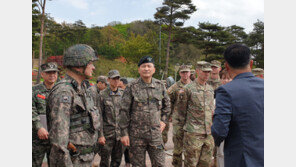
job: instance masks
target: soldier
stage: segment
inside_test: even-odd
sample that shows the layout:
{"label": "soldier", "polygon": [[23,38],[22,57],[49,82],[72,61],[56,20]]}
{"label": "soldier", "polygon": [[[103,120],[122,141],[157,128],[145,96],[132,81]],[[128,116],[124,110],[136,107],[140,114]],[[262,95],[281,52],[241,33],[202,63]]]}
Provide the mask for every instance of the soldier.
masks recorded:
{"label": "soldier", "polygon": [[138,70],[140,77],[134,81],[128,84],[128,85],[124,92],[122,99],[120,113],[120,120],[119,125],[121,129],[121,142],[126,146],[130,146],[130,152],[131,162],[133,167],[145,167],[146,150],[148,153],[152,163],[152,167],[165,167],[165,155],[162,137],[162,132],[168,120],[168,117],[170,113],[170,101],[166,91],[165,85],[159,80],[152,77],[155,72],[154,60],[150,56],[145,56],[138,62]]}
{"label": "soldier", "polygon": [[97,82],[96,82],[97,84],[93,86],[90,87],[92,88],[90,88],[93,94],[94,101],[96,106],[99,107],[98,105],[99,101],[99,95],[100,91],[104,90],[107,86],[107,78],[106,80],[105,76],[100,76],[97,78]]}
{"label": "soldier", "polygon": [[57,79],[58,71],[57,64],[52,62],[44,64],[42,64],[40,68],[42,69],[41,75],[44,80],[44,82],[40,84],[36,85],[32,87],[32,161],[32,166],[35,167],[41,167],[45,153],[47,156],[48,163],[49,161],[50,144],[49,144],[47,127],[46,118],[46,99],[50,91],[54,85]]}
{"label": "soldier", "polygon": [[120,78],[120,82],[118,87],[124,90],[126,87],[128,83],[128,80],[125,78]]}
{"label": "soldier", "polygon": [[167,91],[170,98],[172,114],[173,130],[173,141],[174,145],[173,156],[173,163],[172,161],[173,166],[178,167],[182,167],[182,163],[183,143],[184,132],[183,128],[185,121],[185,109],[178,106],[183,99],[184,95],[184,86],[190,83],[191,83],[190,75],[191,75],[190,71],[190,67],[186,65],[182,65],[179,69],[179,74],[181,78],[178,82],[172,85]]}
{"label": "soldier", "polygon": [[264,70],[261,68],[254,68],[253,70],[252,68],[252,73],[257,77],[264,79]]}
{"label": "soldier", "polygon": [[215,60],[211,61],[211,67],[212,69],[209,80],[208,79],[207,83],[212,86],[214,90],[218,88],[221,84],[220,75],[219,77],[219,72],[220,72],[222,68],[221,67],[221,62],[217,61],[218,60]]}
{"label": "soldier", "polygon": [[214,142],[211,132],[212,119],[214,108],[214,90],[207,82],[208,79],[212,70],[209,63],[204,61],[198,61],[196,71],[198,75],[197,79],[184,87],[184,100],[180,106],[185,108],[186,113],[184,129],[184,145],[185,167],[210,167],[212,161]]}
{"label": "soldier", "polygon": [[94,145],[97,141],[98,137],[98,132],[100,128],[100,116],[97,108],[94,103],[90,89],[89,90],[90,85],[87,79],[91,78],[94,68],[93,62],[97,60],[95,52],[90,46],[81,44],[70,46],[65,53],[63,60],[63,65],[67,70],[65,78],[64,78],[53,87],[48,97],[47,109],[49,132],[49,136],[51,144],[50,164],[54,167],[68,167],[72,166],[87,167],[91,166],[94,156]]}
{"label": "soldier", "polygon": [[196,75],[195,70],[191,70],[190,73],[191,73],[190,76],[191,81],[194,81],[196,79]]}
{"label": "soldier", "polygon": [[[116,70],[111,70],[108,74],[108,81],[110,86],[101,92],[100,93],[100,106],[102,114],[103,121],[103,125],[99,133],[99,144],[102,146],[101,151],[101,158],[100,167],[119,167],[121,163],[121,160],[123,152],[123,146],[120,140],[120,129],[118,125],[119,117],[119,112],[121,100],[121,97],[123,93],[123,89],[118,88],[120,80],[120,73]],[[111,165],[110,162],[110,156],[111,158]]]}
{"label": "soldier", "polygon": [[[166,124],[166,126],[162,133],[162,136],[164,144],[166,144],[168,140],[168,133],[170,125],[170,122],[172,122],[172,114],[170,114],[168,124]],[[170,88],[175,82],[175,81],[170,75],[165,81],[164,79],[165,86],[166,84],[166,89]],[[166,151],[166,148],[165,149]]]}
{"label": "soldier", "polygon": [[[130,162],[129,149],[127,148],[126,147],[124,153],[125,161],[125,165],[126,167],[130,167]],[[125,78],[120,78],[120,82],[119,87],[120,88],[124,90],[125,90],[125,89],[128,84],[128,80]]]}

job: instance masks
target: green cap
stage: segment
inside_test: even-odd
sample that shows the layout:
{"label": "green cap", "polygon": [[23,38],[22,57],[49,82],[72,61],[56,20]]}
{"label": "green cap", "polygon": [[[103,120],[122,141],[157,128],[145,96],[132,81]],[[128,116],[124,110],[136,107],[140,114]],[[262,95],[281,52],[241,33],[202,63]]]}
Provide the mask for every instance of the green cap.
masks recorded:
{"label": "green cap", "polygon": [[106,76],[99,76],[97,79],[97,84],[99,82],[106,83],[107,85],[107,81]]}
{"label": "green cap", "polygon": [[118,70],[111,70],[110,72],[109,70],[108,77],[109,78],[111,78],[112,79],[116,77],[120,77],[120,74]]}
{"label": "green cap", "polygon": [[60,71],[58,69],[58,65],[54,62],[47,62],[49,63],[42,64],[41,67],[42,72],[56,71],[56,72]]}
{"label": "green cap", "polygon": [[197,68],[202,70],[203,71],[212,71],[211,66],[211,64],[205,61],[198,61],[197,64]]}
{"label": "green cap", "polygon": [[220,68],[221,66],[221,62],[217,60],[212,60],[211,62],[211,66],[216,66],[214,67]]}
{"label": "green cap", "polygon": [[264,70],[261,68],[254,68],[253,70],[252,68],[252,73],[255,75],[263,75],[264,74]]}
{"label": "green cap", "polygon": [[184,71],[190,72],[191,70],[190,71],[190,66],[188,65],[181,65],[179,68],[180,73],[181,72],[186,72]]}

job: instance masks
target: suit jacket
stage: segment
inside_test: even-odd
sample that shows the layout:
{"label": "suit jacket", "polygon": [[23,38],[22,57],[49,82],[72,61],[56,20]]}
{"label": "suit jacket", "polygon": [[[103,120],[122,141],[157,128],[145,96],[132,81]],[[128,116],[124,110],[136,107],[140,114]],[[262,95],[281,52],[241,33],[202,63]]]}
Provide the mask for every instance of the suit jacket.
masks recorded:
{"label": "suit jacket", "polygon": [[211,128],[216,145],[219,146],[222,141],[225,140],[224,153],[225,167],[264,167],[264,80],[254,76],[251,72],[246,72],[238,75],[228,84],[220,86],[215,92],[216,100],[216,107],[213,119],[213,124]]}

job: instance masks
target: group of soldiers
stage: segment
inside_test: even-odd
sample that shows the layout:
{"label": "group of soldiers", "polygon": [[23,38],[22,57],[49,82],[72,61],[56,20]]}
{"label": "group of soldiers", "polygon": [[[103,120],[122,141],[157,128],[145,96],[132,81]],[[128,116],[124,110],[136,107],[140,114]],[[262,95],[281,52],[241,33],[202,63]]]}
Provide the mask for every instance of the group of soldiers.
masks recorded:
{"label": "group of soldiers", "polygon": [[[154,78],[155,69],[154,60],[149,56],[145,56],[140,59],[138,65],[138,72],[141,76],[128,84],[126,78],[121,78],[119,70],[110,70],[107,76],[99,76],[96,85],[91,86],[88,80],[92,75],[94,68],[93,62],[98,60],[95,52],[89,45],[77,44],[67,49],[63,59],[63,64],[67,71],[65,77],[57,83],[58,69],[56,63],[48,63],[41,65],[43,83],[33,86],[32,91],[32,146],[33,166],[40,167],[46,154],[49,167],[92,166],[95,154],[99,154],[101,158],[99,166],[104,167],[116,167],[120,166],[123,153],[125,156],[126,166],[145,167],[147,151],[153,167],[165,167],[165,144],[167,140],[167,135],[170,119],[173,125],[173,141],[174,145],[172,165],[176,167],[217,166],[217,163],[213,163],[213,156],[218,158],[218,166],[224,166],[219,161],[223,160],[223,148],[215,148],[214,142],[211,132],[212,119],[215,107],[214,90],[221,85],[231,81],[231,77],[227,75],[227,71],[221,71],[221,63],[215,60],[210,63],[199,60],[193,74],[189,65],[182,65],[179,69],[180,80],[169,86]],[[259,76],[264,75],[260,72]]]}

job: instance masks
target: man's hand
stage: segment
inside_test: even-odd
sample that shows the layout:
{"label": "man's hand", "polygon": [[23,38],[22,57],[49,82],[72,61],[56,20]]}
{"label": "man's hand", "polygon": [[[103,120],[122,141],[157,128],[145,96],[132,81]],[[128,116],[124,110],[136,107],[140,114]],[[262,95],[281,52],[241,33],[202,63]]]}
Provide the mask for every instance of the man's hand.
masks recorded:
{"label": "man's hand", "polygon": [[102,145],[105,145],[106,140],[104,136],[102,138],[101,136],[98,140],[98,143]]}
{"label": "man's hand", "polygon": [[160,129],[162,133],[164,129],[165,129],[166,125],[164,122],[160,121]]}
{"label": "man's hand", "polygon": [[124,136],[122,137],[121,138],[121,143],[125,146],[130,146],[130,143],[129,136]]}
{"label": "man's hand", "polygon": [[39,139],[43,140],[48,139],[48,133],[46,129],[45,128],[41,128],[39,129],[37,134],[38,134]]}

